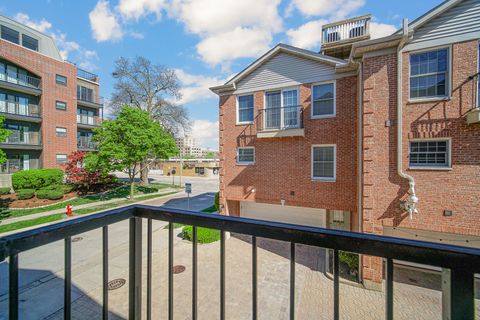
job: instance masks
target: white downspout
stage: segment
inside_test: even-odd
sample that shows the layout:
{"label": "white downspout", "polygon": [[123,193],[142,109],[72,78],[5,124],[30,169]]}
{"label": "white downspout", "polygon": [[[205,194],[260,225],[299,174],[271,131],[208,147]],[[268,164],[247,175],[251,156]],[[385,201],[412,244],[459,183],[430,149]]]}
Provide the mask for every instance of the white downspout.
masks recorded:
{"label": "white downspout", "polygon": [[363,228],[363,63],[358,61],[359,71],[358,75],[359,79],[359,109],[358,113],[359,135],[359,140],[358,144],[359,152],[358,158],[359,164],[359,172],[358,195],[358,232],[362,232]]}
{"label": "white downspout", "polygon": [[418,213],[416,208],[418,201],[415,191],[415,181],[413,177],[403,172],[403,156],[402,133],[403,102],[402,97],[402,50],[408,38],[408,19],[403,19],[403,36],[397,50],[397,171],[399,176],[408,180],[409,183],[408,198],[401,203],[401,208],[409,214],[409,218],[412,219],[414,213]]}

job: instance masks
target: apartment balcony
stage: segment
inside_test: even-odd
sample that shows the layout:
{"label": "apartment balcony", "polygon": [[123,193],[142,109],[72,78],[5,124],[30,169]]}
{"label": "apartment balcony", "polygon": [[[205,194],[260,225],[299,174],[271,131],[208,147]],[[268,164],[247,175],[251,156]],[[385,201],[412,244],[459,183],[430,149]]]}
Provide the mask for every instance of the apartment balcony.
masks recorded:
{"label": "apartment balcony", "polygon": [[8,72],[8,71],[4,73],[0,73],[0,88],[3,88],[16,91],[23,92],[29,94],[35,95],[37,96],[41,94],[41,79],[21,73],[15,72]]}
{"label": "apartment balcony", "polygon": [[95,128],[99,126],[101,122],[101,119],[97,116],[92,116],[80,114],[77,114],[77,127],[80,128],[87,129],[91,129]]}
{"label": "apartment balcony", "polygon": [[365,15],[328,24],[322,25],[322,40],[321,49],[322,53],[328,55],[340,58],[344,58],[348,57],[352,43],[370,39],[370,25],[371,15]]}
{"label": "apartment balcony", "polygon": [[77,149],[83,151],[91,151],[96,149],[95,143],[93,142],[91,138],[84,137],[81,137],[77,138]]}
{"label": "apartment balcony", "polygon": [[473,105],[470,111],[466,113],[466,118],[467,124],[471,124],[480,123],[480,72],[468,78],[471,80],[472,84],[472,97]]}
{"label": "apartment balcony", "polygon": [[38,159],[32,158],[27,160],[13,159],[7,159],[5,163],[3,163],[0,167],[0,173],[13,173],[25,170],[39,169],[40,167],[40,160]]}
{"label": "apartment balcony", "polygon": [[103,108],[104,101],[103,97],[98,97],[98,99],[84,97],[77,95],[77,105],[96,109]]}
{"label": "apartment balcony", "polygon": [[303,106],[289,106],[287,107],[273,107],[260,110],[257,119],[257,137],[260,138],[293,137],[304,137],[303,116],[304,111]]}
{"label": "apartment balcony", "polygon": [[10,130],[11,134],[4,143],[0,144],[1,149],[13,149],[34,150],[41,150],[42,148],[41,134],[37,131],[28,131]]}
{"label": "apartment balcony", "polygon": [[4,115],[6,119],[39,123],[41,122],[41,113],[40,106],[35,104],[22,104],[6,101],[0,101],[0,114]]}
{"label": "apartment balcony", "polygon": [[[439,305],[442,314],[438,318],[455,320],[475,318],[474,274],[480,272],[480,250],[471,248],[359,233],[256,220],[144,205],[132,205],[87,216],[78,217],[0,238],[0,261],[8,260],[8,273],[3,282],[7,284],[8,307],[4,302],[3,316],[8,311],[8,319],[15,320],[24,317],[26,313],[38,308],[26,305],[27,299],[34,300],[38,306],[42,300],[55,305],[55,318],[71,319],[72,313],[77,318],[96,319],[112,317],[124,319],[174,319],[199,318],[199,314],[208,313],[206,319],[247,318],[255,319],[262,314],[268,318],[318,318],[320,309],[323,316],[334,319],[355,317],[358,308],[370,308],[371,318],[393,319],[398,312],[410,319],[423,314],[427,305],[438,298],[436,293],[428,292],[425,300],[414,306],[402,302],[397,296],[402,286],[396,287],[394,261],[399,260],[436,266],[444,270]],[[380,257],[384,262],[383,292],[367,292],[356,286],[355,296],[344,299],[345,283],[340,284],[340,254],[344,252]],[[42,263],[55,248],[62,251],[63,269],[54,277],[57,290],[51,281],[47,290],[42,290],[42,281],[37,281],[38,288],[25,295],[25,274],[33,273],[38,266],[32,264],[26,268],[26,255],[43,247],[46,256],[33,262]],[[315,292],[298,294],[305,282],[316,282],[315,276],[297,282],[297,277],[304,272],[302,253],[308,248],[333,250],[332,275],[325,280],[326,287],[317,287]],[[264,240],[273,241],[285,248],[281,256],[269,255],[270,259],[283,259],[277,268],[265,268]],[[198,246],[198,226],[219,230],[219,243]],[[183,241],[180,246],[175,236],[174,224],[193,225],[191,244]],[[85,250],[97,251],[91,258],[99,262],[92,271],[84,271],[88,262]],[[83,287],[95,288],[86,297],[81,295],[78,271],[85,272]],[[367,296],[374,296],[379,300],[375,306],[360,302]],[[125,239],[125,245],[121,247],[111,239],[118,239],[119,231]],[[234,241],[241,242],[242,250],[231,250]],[[373,315],[383,304],[385,312],[379,317]],[[263,291],[267,281],[275,282],[269,291]],[[77,242],[85,236],[90,240],[87,246]],[[307,301],[318,307],[306,311]],[[237,273],[248,269],[248,276]],[[115,278],[120,271],[126,278]],[[261,302],[270,297],[271,305]],[[175,265],[179,260],[187,266]],[[416,307],[416,314],[407,312]],[[235,309],[242,309],[242,314],[236,313]]]}

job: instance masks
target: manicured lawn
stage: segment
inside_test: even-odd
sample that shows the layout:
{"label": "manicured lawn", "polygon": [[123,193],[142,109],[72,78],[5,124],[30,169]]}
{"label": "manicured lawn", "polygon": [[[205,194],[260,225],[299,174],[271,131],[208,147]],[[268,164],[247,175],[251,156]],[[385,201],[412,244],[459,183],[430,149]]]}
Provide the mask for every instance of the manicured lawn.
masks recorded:
{"label": "manicured lawn", "polygon": [[[220,240],[220,231],[216,229],[212,229],[201,227],[197,227],[197,238],[198,242],[203,244],[210,243]],[[193,230],[192,226],[184,226],[182,230],[182,239],[192,241],[193,235]],[[204,209],[200,212],[212,213],[217,211],[215,205],[212,206]],[[183,225],[180,224],[173,224],[179,227]],[[167,227],[168,229],[168,224]]]}
{"label": "manicured lawn", "polygon": [[[113,199],[120,199],[128,197],[129,193],[129,186],[123,186],[106,193],[97,195],[91,195],[65,201],[41,208],[10,210],[7,208],[0,208],[0,219],[3,219],[17,217],[59,209],[65,208],[67,202],[75,206],[102,201],[105,201]],[[155,197],[158,195],[147,195],[173,186],[169,184],[164,184],[157,183],[147,186],[136,186],[136,194],[145,194],[145,196],[135,198],[135,201],[140,201],[149,199],[149,197]]]}
{"label": "manicured lawn", "polygon": [[[123,205],[137,202],[152,199],[158,197],[170,195],[177,192],[168,192],[168,193],[149,195],[135,198],[134,201],[124,200],[120,200],[116,202],[95,206],[93,207],[74,210],[74,214],[81,215],[105,210],[114,208]],[[51,222],[62,220],[63,214],[54,214],[34,219],[22,221],[4,225],[0,225],[0,233],[3,233],[15,230]]]}

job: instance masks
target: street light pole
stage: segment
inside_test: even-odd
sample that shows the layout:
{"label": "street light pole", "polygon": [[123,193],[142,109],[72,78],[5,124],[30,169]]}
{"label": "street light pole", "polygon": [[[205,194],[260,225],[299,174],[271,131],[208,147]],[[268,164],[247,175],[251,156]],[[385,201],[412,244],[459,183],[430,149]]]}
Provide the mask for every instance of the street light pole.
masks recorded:
{"label": "street light pole", "polygon": [[182,184],[182,178],[183,162],[183,146],[180,151],[180,166],[179,185],[181,188]]}

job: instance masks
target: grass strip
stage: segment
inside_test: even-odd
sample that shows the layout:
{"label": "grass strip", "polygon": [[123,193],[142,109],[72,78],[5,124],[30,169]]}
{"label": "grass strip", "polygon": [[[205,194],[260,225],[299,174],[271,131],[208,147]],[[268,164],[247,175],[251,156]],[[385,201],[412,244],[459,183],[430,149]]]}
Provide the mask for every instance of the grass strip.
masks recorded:
{"label": "grass strip", "polygon": [[[19,217],[39,213],[65,208],[67,202],[75,206],[98,202],[125,198],[129,195],[129,188],[123,186],[101,195],[93,195],[76,198],[70,201],[67,200],[62,202],[41,208],[37,208],[18,210],[9,210],[5,208],[0,208],[0,219]],[[137,194],[148,194],[144,196],[135,197],[135,201],[141,201],[151,199],[160,196],[159,194],[151,195],[147,193],[152,193],[157,192],[164,188],[175,187],[169,184],[164,184],[156,183],[149,186],[136,186]]]}
{"label": "grass strip", "polygon": [[[63,219],[63,214],[59,213],[33,219],[15,222],[10,224],[0,225],[0,234],[3,233],[20,229],[42,224],[50,222],[58,221]],[[81,215],[92,213],[109,209],[117,207],[126,204],[134,203],[159,197],[171,195],[177,192],[169,192],[167,193],[151,195],[140,197],[135,198],[134,201],[125,200],[117,202],[105,204],[93,207],[74,210],[74,214]]]}

